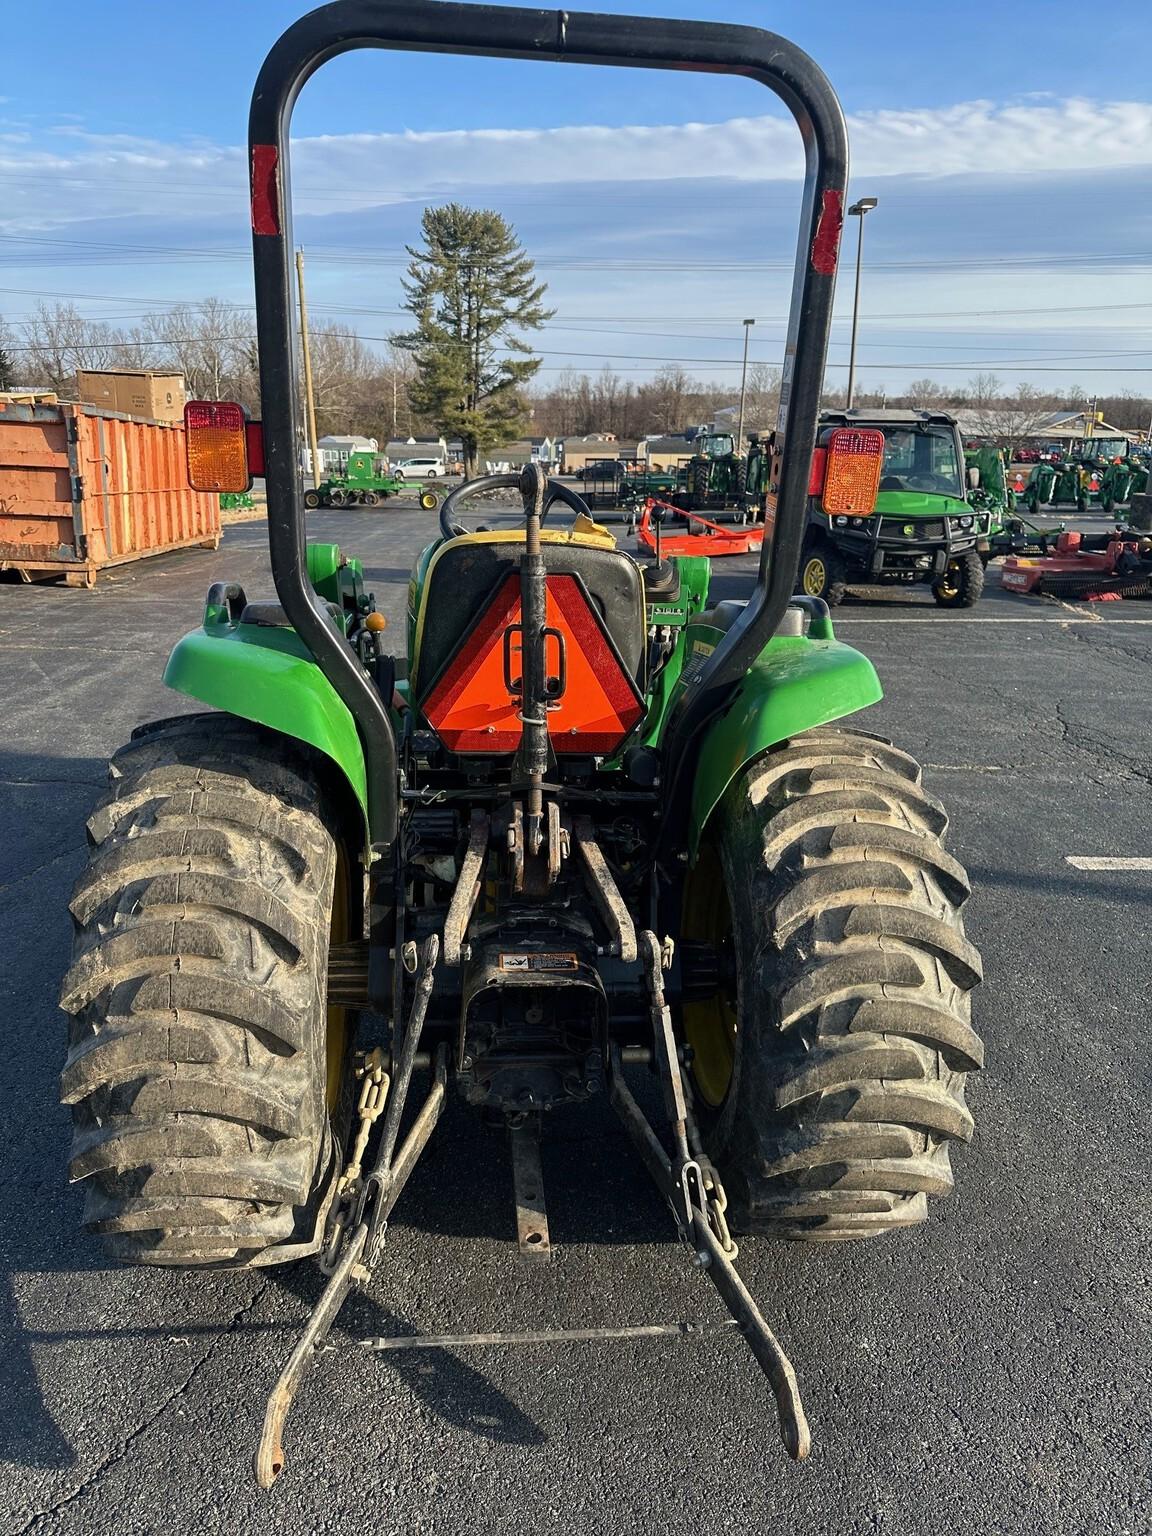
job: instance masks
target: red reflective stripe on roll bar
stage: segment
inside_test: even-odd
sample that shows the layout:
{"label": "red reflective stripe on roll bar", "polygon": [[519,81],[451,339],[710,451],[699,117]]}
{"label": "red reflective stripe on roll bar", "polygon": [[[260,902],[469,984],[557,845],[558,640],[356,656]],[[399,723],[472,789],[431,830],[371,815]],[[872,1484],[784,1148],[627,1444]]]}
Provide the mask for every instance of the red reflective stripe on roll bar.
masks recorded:
{"label": "red reflective stripe on roll bar", "polygon": [[257,144],[252,146],[251,173],[251,217],[253,232],[259,235],[279,235],[281,230],[278,177],[278,148],[274,145]]}
{"label": "red reflective stripe on roll bar", "polygon": [[843,220],[843,205],[841,192],[837,189],[828,189],[823,192],[821,208],[811,250],[811,265],[813,270],[822,275],[833,275],[836,269],[840,236]]}

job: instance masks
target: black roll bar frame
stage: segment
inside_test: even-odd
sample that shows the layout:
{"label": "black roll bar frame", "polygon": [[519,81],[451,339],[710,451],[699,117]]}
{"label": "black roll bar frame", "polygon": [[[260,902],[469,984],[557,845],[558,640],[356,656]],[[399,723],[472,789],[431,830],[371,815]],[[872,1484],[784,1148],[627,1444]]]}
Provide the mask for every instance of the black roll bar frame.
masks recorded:
{"label": "black roll bar frame", "polygon": [[671,722],[667,746],[665,828],[678,824],[674,812],[702,725],[717,711],[776,630],[790,599],[804,531],[811,452],[815,441],[848,172],[847,137],[840,105],[824,74],[804,52],[776,34],[743,26],[427,0],[333,0],[291,25],[269,51],[254,89],[249,124],[255,290],[265,448],[270,556],[275,587],[284,611],[355,720],[365,750],[370,834],[375,853],[391,847],[398,831],[398,766],[396,741],[386,705],[346,641],[315,608],[306,572],[304,508],[299,474],[289,161],[289,123],[299,91],[317,69],[340,53],[365,48],[733,74],[760,81],[785,103],[800,129],[806,160],[798,248],[787,335],[778,430],[783,449],[773,539],[765,538],[756,593],[709,660],[694,676]]}

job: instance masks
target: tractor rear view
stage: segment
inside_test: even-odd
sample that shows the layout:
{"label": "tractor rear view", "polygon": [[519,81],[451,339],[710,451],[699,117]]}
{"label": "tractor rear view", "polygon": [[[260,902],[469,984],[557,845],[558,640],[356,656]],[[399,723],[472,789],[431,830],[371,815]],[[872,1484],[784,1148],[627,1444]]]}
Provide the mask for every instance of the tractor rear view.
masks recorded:
{"label": "tractor rear view", "polygon": [[[269,1398],[255,1472],[268,1487],[284,1467],[282,1429],[293,1398],[351,1288],[368,1285],[385,1252],[390,1216],[450,1100],[504,1130],[513,1191],[508,1223],[526,1263],[546,1260],[552,1241],[538,1148],[545,1130],[605,1094],[696,1266],[716,1288],[773,1391],[787,1453],[804,1457],[810,1438],[793,1368],[734,1267],[741,1235],[837,1242],[910,1228],[951,1188],[950,1151],[973,1134],[964,1085],[983,1057],[968,1003],[981,963],[962,926],[968,878],[943,843],[948,819],[907,752],[844,721],[882,696],[872,664],[836,638],[825,602],[792,593],[803,540],[848,165],[843,115],[824,75],[786,39],[749,28],[452,4],[338,0],[293,25],[268,55],[252,101],[249,156],[273,600],[220,581],[209,590],[202,621],[171,653],[165,681],[209,709],[142,727],[112,761],[110,791],[89,822],[90,859],[72,897],[75,949],[62,994],[71,1026],[63,1095],[74,1111],[71,1175],[86,1186],[85,1221],[124,1262],[176,1266],[262,1266],[314,1256],[328,1283]],[[809,158],[789,333],[793,365],[773,446],[773,509],[749,601],[717,600],[704,558],[635,559],[593,520],[577,493],[538,471],[484,477],[453,490],[411,577],[406,654],[393,654],[359,564],[325,543],[306,546],[298,471],[287,186],[291,108],[302,81],[324,60],[354,45],[726,73],[756,78],[784,98]],[[222,493],[246,487],[246,429],[237,407],[198,404],[189,455],[196,484]],[[822,443],[827,486],[876,483],[884,444],[849,431]],[[616,1338],[629,1329],[560,1329],[551,1338]],[[491,494],[514,495],[518,510],[493,526]],[[653,1074],[659,1095],[634,1092],[641,1072]]]}
{"label": "tractor rear view", "polygon": [[747,458],[739,452],[731,434],[710,432],[699,435],[694,441],[692,455],[683,471],[684,487],[678,499],[685,509],[691,511],[720,510],[732,507],[743,508],[747,484]]}

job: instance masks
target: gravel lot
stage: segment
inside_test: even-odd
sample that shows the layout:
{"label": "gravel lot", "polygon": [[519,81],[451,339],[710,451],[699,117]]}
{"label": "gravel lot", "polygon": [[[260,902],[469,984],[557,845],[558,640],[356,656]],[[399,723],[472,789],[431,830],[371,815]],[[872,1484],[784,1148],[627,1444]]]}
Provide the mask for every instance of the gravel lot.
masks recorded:
{"label": "gravel lot", "polygon": [[[741,1269],[797,1366],[816,1441],[806,1466],[785,1460],[760,1376],[736,1338],[369,1358],[350,1347],[368,1333],[636,1323],[721,1316],[717,1301],[672,1242],[667,1217],[607,1111],[558,1116],[544,1153],[556,1260],[541,1271],[523,1267],[512,1243],[506,1152],[455,1105],[395,1215],[387,1256],[368,1295],[349,1305],[322,1368],[305,1385],[289,1426],[289,1469],[269,1497],[256,1491],[249,1468],[265,1395],[319,1286],[314,1270],[202,1275],[104,1269],[96,1243],[78,1234],[79,1198],[64,1185],[68,1118],[55,1101],[65,1033],[54,1003],[68,948],[67,894],[83,859],[83,821],[102,789],[105,759],[137,723],[184,708],[159,682],[169,645],[196,622],[208,582],[226,576],[268,594],[263,524],[232,525],[219,552],[176,554],[111,572],[94,592],[0,586],[0,900],[5,1107],[0,1133],[5,1384],[0,1400],[0,1521],[5,1532],[540,1532],[900,1533],[1135,1533],[1149,1530],[1149,1433],[1148,926],[1150,871],[1078,871],[1068,855],[1151,856],[1152,604],[1067,605],[995,591],[970,613],[940,613],[923,591],[847,603],[836,629],[875,658],[889,696],[860,722],[916,753],[953,816],[953,847],[974,878],[968,929],[987,960],[976,1009],[989,1064],[971,1091],[978,1139],[957,1161],[957,1194],[924,1229],[873,1245],[827,1248],[745,1243]],[[311,515],[310,530],[361,553],[400,647],[407,570],[435,515],[392,509]],[[747,592],[750,563],[725,567],[721,596]]]}

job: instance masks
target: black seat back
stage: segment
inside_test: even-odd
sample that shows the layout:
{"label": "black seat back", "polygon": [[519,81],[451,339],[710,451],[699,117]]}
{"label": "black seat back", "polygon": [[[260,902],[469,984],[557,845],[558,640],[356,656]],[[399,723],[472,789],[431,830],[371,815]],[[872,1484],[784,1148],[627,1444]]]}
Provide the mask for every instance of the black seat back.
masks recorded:
{"label": "black seat back", "polygon": [[[436,551],[429,566],[416,619],[412,685],[414,701],[422,702],[499,584],[517,569],[525,541],[519,535],[482,534],[466,535],[447,542]],[[627,671],[643,689],[646,648],[645,608],[640,567],[620,549],[574,542],[545,540],[542,546],[548,573],[577,575],[588,592]]]}

